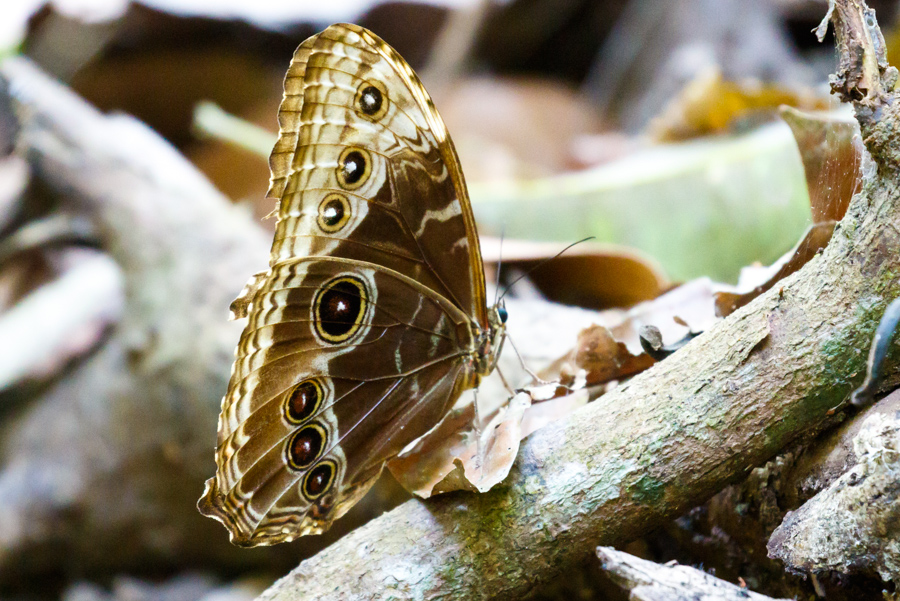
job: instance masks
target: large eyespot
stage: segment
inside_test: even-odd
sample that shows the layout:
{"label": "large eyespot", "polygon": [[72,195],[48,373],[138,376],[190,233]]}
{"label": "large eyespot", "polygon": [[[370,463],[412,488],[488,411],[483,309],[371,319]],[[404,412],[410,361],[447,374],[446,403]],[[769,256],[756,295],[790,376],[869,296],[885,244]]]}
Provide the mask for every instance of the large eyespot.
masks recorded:
{"label": "large eyespot", "polygon": [[356,277],[348,276],[341,276],[324,284],[317,293],[313,305],[313,320],[316,331],[320,338],[329,343],[338,343],[346,341],[358,331],[367,311],[369,298],[364,281]]}
{"label": "large eyespot", "polygon": [[327,434],[324,428],[315,422],[302,428],[292,435],[286,448],[286,457],[289,466],[297,471],[302,470],[313,464],[322,454],[327,441]]}
{"label": "large eyespot", "polygon": [[327,459],[323,460],[305,475],[302,485],[302,493],[308,500],[312,501],[319,498],[329,490],[333,484],[336,472],[336,465],[332,460]]}
{"label": "large eyespot", "polygon": [[351,208],[349,202],[342,194],[332,193],[325,197],[319,205],[318,211],[317,222],[321,230],[327,233],[333,233],[342,229],[350,219],[351,213]]}
{"label": "large eyespot", "polygon": [[347,147],[340,155],[336,172],[337,179],[340,186],[347,190],[354,190],[362,186],[367,180],[371,173],[372,167],[372,160],[370,155],[367,151],[357,147]]}
{"label": "large eyespot", "polygon": [[372,120],[376,120],[380,119],[387,113],[388,105],[388,100],[387,93],[383,86],[378,82],[363,82],[357,90],[354,101],[354,105],[357,113],[366,118]]}
{"label": "large eyespot", "polygon": [[299,425],[313,415],[321,405],[325,395],[324,388],[318,379],[312,378],[301,381],[286,395],[284,411],[285,416],[290,423]]}

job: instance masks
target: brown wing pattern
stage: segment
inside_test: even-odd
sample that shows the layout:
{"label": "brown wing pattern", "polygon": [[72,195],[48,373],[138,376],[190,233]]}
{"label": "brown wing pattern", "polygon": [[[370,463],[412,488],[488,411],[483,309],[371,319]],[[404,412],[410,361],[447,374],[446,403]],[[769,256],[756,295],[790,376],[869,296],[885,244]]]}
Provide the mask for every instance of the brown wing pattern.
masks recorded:
{"label": "brown wing pattern", "polygon": [[[307,258],[280,263],[249,299],[250,320],[239,342],[232,380],[222,406],[217,454],[218,472],[201,502],[201,511],[226,523],[236,544],[266,544],[324,530],[365,492],[378,475],[385,459],[428,430],[446,411],[457,387],[471,387],[473,374],[463,358],[471,344],[467,317],[456,307],[407,277],[368,263],[338,258]],[[334,307],[349,306],[349,312]]]}
{"label": "brown wing pattern", "polygon": [[436,423],[462,391],[478,383],[472,359],[480,332],[489,327],[484,296],[483,269],[472,215],[456,154],[439,115],[412,70],[390,47],[368,31],[352,25],[335,25],[303,43],[296,52],[285,80],[285,95],[279,114],[281,131],[270,160],[272,177],[269,195],[280,199],[269,271],[254,276],[231,307],[235,317],[249,317],[236,352],[236,359],[219,421],[216,473],[199,504],[201,512],[224,522],[237,545],[271,544],[323,531],[367,491],[388,459]]}
{"label": "brown wing pattern", "polygon": [[[378,37],[357,25],[334,25],[300,45],[285,78],[285,95],[278,115],[281,131],[270,159],[272,177],[269,195],[279,199],[278,221],[271,263],[298,256],[325,255],[360,259],[389,267],[422,283],[451,300],[483,327],[487,327],[483,272],[476,230],[456,152],[444,125],[425,90],[406,62]],[[342,174],[349,165],[361,179],[348,187]],[[328,228],[329,215],[336,225]]]}

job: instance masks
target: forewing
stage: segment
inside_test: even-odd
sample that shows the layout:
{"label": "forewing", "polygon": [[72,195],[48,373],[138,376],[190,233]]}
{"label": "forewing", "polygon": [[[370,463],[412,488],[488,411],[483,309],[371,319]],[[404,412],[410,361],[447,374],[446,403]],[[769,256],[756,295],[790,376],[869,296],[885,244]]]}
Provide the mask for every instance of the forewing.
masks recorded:
{"label": "forewing", "polygon": [[272,255],[272,264],[297,256],[331,256],[362,260],[385,266],[414,279],[453,302],[482,328],[487,327],[483,269],[473,216],[456,153],[445,126],[426,91],[407,63],[377,36],[355,25],[334,25],[303,43],[296,51],[285,80],[285,94],[279,113],[280,134],[270,159],[272,177],[269,195],[279,200],[278,221]]}

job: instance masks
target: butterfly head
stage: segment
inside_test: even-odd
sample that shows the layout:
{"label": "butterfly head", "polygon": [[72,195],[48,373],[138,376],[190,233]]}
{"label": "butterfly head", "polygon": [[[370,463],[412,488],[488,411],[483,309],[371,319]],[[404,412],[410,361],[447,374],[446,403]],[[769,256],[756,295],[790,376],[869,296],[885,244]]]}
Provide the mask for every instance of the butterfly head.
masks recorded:
{"label": "butterfly head", "polygon": [[505,326],[505,324],[508,318],[508,313],[505,307],[505,304],[502,300],[499,305],[495,309],[499,322]]}

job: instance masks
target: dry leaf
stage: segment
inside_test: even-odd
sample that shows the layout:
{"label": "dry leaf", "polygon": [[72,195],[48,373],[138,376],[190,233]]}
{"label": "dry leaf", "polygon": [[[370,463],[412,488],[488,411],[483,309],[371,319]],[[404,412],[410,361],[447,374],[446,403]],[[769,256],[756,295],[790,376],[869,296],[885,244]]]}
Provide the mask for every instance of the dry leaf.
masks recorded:
{"label": "dry leaf", "polygon": [[[742,272],[741,282],[735,289],[748,291],[740,292],[723,290],[715,293],[715,307],[716,315],[722,317],[729,315],[772,287],[779,281],[797,271],[826,246],[833,233],[836,222],[831,221],[811,226],[799,243],[769,268],[749,268]],[[748,281],[759,281],[763,282],[754,286]]]}
{"label": "dry leaf", "polygon": [[741,122],[759,123],[773,120],[780,105],[790,105],[809,110],[825,110],[832,105],[828,97],[822,97],[809,90],[789,89],[775,84],[756,81],[726,81],[717,67],[703,72],[687,85],[683,90],[648,127],[648,133],[655,140],[661,142],[679,141],[708,135],[725,133]]}
{"label": "dry leaf", "polygon": [[857,122],[841,113],[810,114],[788,107],[782,107],[781,115],[790,126],[796,139],[803,163],[809,194],[813,224],[806,232],[799,243],[768,268],[744,268],[737,288],[717,292],[715,302],[717,316],[726,316],[771,288],[779,281],[797,271],[827,245],[838,221],[842,219],[852,196],[860,189],[862,149]]}
{"label": "dry leaf", "polygon": [[810,200],[813,224],[818,224],[842,219],[851,198],[861,188],[861,164],[863,147],[859,134],[859,125],[852,115],[845,111],[835,111],[824,113],[807,113],[785,105],[780,111],[781,116],[790,127],[796,140],[804,168]]}
{"label": "dry leaf", "polygon": [[641,349],[639,333],[642,326],[652,325],[659,329],[665,344],[679,340],[691,332],[701,332],[709,328],[716,320],[713,308],[713,286],[709,279],[703,278],[682,285],[655,299],[640,304],[627,311],[610,310],[599,313],[597,321],[603,324],[590,326],[579,333],[577,343],[573,349],[541,371],[539,375],[545,379],[559,378],[564,383],[571,383],[580,375],[584,376],[587,387],[632,376],[646,369],[656,362]]}
{"label": "dry leaf", "polygon": [[[598,243],[588,241],[572,247],[546,265],[529,273],[530,281],[546,299],[565,304],[591,308],[627,307],[658,296],[671,285],[659,264],[645,253],[625,246]],[[525,273],[557,254],[566,246],[562,243],[503,239],[502,244],[498,238],[481,237],[481,248],[485,264],[490,271],[502,260],[502,270],[514,269]]]}
{"label": "dry leaf", "polygon": [[579,370],[584,370],[587,383],[593,385],[631,376],[650,367],[655,361],[645,353],[632,354],[624,343],[616,341],[608,329],[595,325],[579,333],[577,345],[570,359],[568,369],[563,369],[561,375],[563,382],[572,382]]}
{"label": "dry leaf", "polygon": [[438,425],[388,463],[388,468],[404,488],[422,498],[455,490],[468,490],[485,492],[505,478],[515,459],[523,433],[521,426],[524,414],[532,401],[527,393],[520,393],[513,397],[506,406],[500,408],[479,431],[472,427],[475,421],[475,411],[473,402],[459,403]]}

